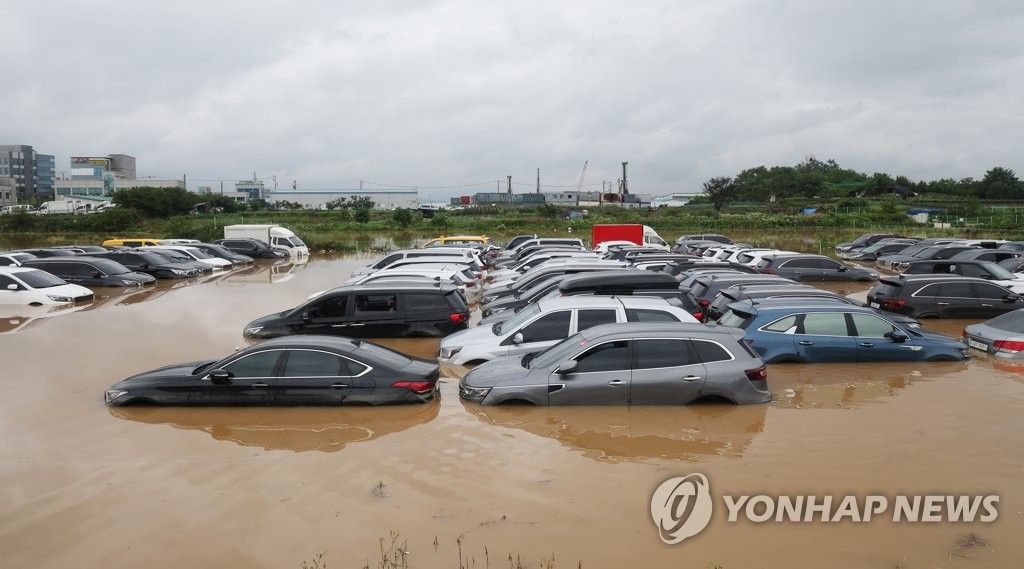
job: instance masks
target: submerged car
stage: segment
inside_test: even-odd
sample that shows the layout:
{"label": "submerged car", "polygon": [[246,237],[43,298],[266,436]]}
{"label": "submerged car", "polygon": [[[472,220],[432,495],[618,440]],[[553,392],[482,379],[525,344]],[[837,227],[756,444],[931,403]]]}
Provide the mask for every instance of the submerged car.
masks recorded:
{"label": "submerged car", "polygon": [[9,304],[37,306],[47,304],[62,304],[93,300],[94,295],[91,290],[82,286],[68,283],[62,279],[42,270],[25,267],[0,267],[0,304]]}
{"label": "submerged car", "polygon": [[834,303],[784,299],[778,303],[753,305],[750,301],[732,303],[728,308],[728,313],[719,320],[719,325],[740,328],[746,332],[746,340],[767,363],[792,362],[814,363],[851,362],[946,361],[958,361],[968,359],[967,346],[958,339],[939,334],[897,325],[894,321],[870,309]]}
{"label": "submerged car", "polygon": [[416,358],[358,339],[320,336],[295,336],[266,341],[234,353],[220,360],[197,361],[167,366],[130,377],[111,386],[105,393],[105,403],[110,406],[138,404],[244,406],[281,405],[312,405],[425,403],[435,397],[439,366],[434,362]]}
{"label": "submerged car", "polygon": [[1018,359],[1024,359],[1024,309],[1019,309],[1001,315],[983,322],[966,326],[963,332],[963,337],[970,347],[979,350],[997,358]]}
{"label": "submerged car", "polygon": [[85,286],[110,287],[138,286],[156,283],[156,278],[150,275],[132,271],[116,261],[98,257],[80,256],[70,257],[51,257],[24,261],[22,266],[37,268],[48,272],[68,282]]}
{"label": "submerged car", "polygon": [[458,384],[462,400],[485,405],[520,403],[539,405],[683,405],[699,400],[726,400],[739,404],[766,403],[773,397],[767,387],[767,369],[761,358],[742,342],[742,330],[724,327],[712,328],[694,323],[623,323],[598,326],[578,333],[536,355],[504,357],[481,365],[468,372]]}
{"label": "submerged car", "polygon": [[463,296],[455,286],[428,282],[417,283],[405,282],[401,283],[369,283],[362,285],[340,287],[323,292],[297,307],[256,319],[245,326],[243,334],[246,338],[259,339],[298,334],[324,334],[371,338],[398,337],[440,337],[467,328],[470,312]]}

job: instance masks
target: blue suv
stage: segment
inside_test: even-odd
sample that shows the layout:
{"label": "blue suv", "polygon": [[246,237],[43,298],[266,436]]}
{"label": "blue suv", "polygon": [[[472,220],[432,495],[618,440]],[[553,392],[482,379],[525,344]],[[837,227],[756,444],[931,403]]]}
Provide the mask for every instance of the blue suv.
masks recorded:
{"label": "blue suv", "polygon": [[797,303],[791,301],[753,305],[749,302],[731,303],[718,324],[744,329],[746,341],[767,363],[790,362],[887,362],[910,361],[959,361],[968,359],[968,347],[962,340],[943,335],[902,326],[870,308],[802,300]]}

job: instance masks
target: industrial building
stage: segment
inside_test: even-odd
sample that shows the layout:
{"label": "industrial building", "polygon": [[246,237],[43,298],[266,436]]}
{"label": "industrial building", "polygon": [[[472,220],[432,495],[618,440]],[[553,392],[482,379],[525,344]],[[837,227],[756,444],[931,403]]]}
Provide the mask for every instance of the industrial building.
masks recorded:
{"label": "industrial building", "polygon": [[177,188],[185,188],[184,180],[137,179],[135,158],[124,154],[111,154],[107,156],[75,156],[70,158],[70,178],[59,179],[53,182],[53,194],[55,199],[96,198],[109,200],[115,190],[139,187]]}
{"label": "industrial building", "polygon": [[48,198],[52,195],[52,190],[54,183],[54,156],[38,154],[31,145],[0,145],[0,178],[11,178],[14,184],[5,184],[5,187],[13,185],[14,189],[13,199],[18,203],[42,195]]}

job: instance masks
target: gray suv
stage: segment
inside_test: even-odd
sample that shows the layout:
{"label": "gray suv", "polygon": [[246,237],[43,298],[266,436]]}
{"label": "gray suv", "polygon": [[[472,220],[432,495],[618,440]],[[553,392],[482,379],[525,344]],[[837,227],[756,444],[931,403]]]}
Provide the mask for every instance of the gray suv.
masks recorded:
{"label": "gray suv", "polygon": [[464,376],[459,385],[460,397],[464,400],[485,405],[520,403],[540,405],[681,405],[704,399],[723,399],[739,404],[765,403],[773,399],[767,387],[767,369],[762,359],[742,341],[744,334],[740,329],[679,323],[619,323],[599,326],[582,331],[536,355],[500,358],[476,367]]}

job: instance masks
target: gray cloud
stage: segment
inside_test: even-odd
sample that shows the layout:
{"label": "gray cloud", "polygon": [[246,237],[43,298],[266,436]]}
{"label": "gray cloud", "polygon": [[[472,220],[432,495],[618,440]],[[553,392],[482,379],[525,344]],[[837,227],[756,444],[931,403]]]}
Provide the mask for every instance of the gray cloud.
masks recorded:
{"label": "gray cloud", "polygon": [[[277,176],[284,187],[294,180],[303,188],[358,187],[359,181],[418,186],[450,186],[512,177],[523,192],[534,184],[538,167],[546,185],[576,185],[584,160],[589,160],[586,183],[615,182],[627,160],[632,190],[657,194],[698,188],[705,179],[759,165],[793,164],[812,154],[866,172],[883,171],[919,179],[978,177],[995,165],[1018,169],[1016,150],[1022,145],[1023,58],[1015,33],[1024,21],[1024,7],[1012,2],[939,1],[935,2],[647,2],[629,6],[611,2],[387,2],[359,4],[309,0],[304,2],[180,2],[162,5],[116,1],[30,3],[4,10],[11,39],[4,48],[15,67],[1,96],[4,143],[30,144],[57,157],[58,169],[67,169],[69,155],[123,153],[137,156],[140,175],[187,176],[194,181]],[[423,190],[427,198],[492,189],[497,183],[460,190]]]}

